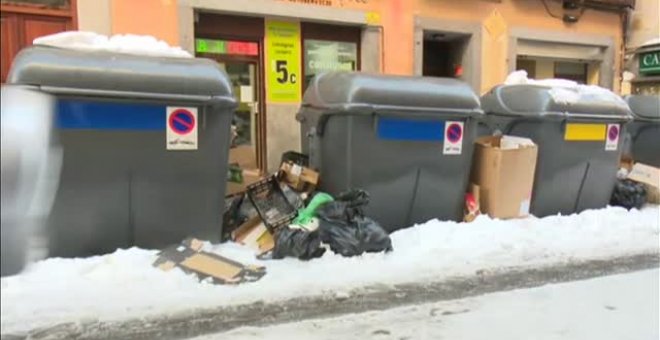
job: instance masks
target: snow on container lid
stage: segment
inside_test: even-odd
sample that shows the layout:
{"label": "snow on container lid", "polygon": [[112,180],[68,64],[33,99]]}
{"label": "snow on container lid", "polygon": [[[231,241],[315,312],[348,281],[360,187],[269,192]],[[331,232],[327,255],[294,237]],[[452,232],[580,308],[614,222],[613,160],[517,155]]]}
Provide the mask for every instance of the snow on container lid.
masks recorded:
{"label": "snow on container lid", "polygon": [[629,120],[631,115],[629,106],[617,95],[601,88],[594,87],[585,87],[581,90],[576,88],[555,87],[546,85],[534,84],[519,84],[514,85],[499,85],[495,87],[481,98],[482,107],[486,113],[515,116],[540,116],[551,115],[588,117],[593,118]]}
{"label": "snow on container lid", "polygon": [[630,108],[622,98],[609,90],[596,86],[578,84],[570,80],[556,79],[535,80],[527,78],[526,71],[514,71],[507,79],[505,84],[496,86],[481,98],[482,107],[486,113],[503,115],[535,117],[542,116],[556,116],[577,117],[593,119],[610,119],[631,120]]}
{"label": "snow on container lid", "polygon": [[467,84],[456,79],[366,74],[357,72],[329,72],[316,76],[306,91],[303,100],[303,107],[308,107],[325,110],[335,110],[354,113],[370,113],[381,110],[417,111],[445,113],[449,111],[475,115],[481,115],[479,98]]}
{"label": "snow on container lid", "polygon": [[630,95],[625,97],[626,102],[629,104],[631,110],[634,117],[639,119],[646,120],[660,121],[660,95]]}
{"label": "snow on container lid", "polygon": [[219,100],[229,106],[235,106],[235,100],[232,94],[232,88],[227,76],[214,61],[203,59],[142,56],[104,51],[82,51],[42,46],[32,46],[21,51],[15,58],[7,80],[8,83],[41,87],[42,91],[69,94],[80,94],[129,98],[193,99],[200,100]]}

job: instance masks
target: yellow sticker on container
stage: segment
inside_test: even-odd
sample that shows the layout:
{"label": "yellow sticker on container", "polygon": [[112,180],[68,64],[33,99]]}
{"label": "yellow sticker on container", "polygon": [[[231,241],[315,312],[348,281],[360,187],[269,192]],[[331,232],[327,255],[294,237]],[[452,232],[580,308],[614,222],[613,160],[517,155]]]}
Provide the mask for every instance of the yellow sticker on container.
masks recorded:
{"label": "yellow sticker on container", "polygon": [[564,139],[567,141],[604,141],[606,136],[606,124],[597,124],[575,123],[570,123],[566,125],[565,135]]}

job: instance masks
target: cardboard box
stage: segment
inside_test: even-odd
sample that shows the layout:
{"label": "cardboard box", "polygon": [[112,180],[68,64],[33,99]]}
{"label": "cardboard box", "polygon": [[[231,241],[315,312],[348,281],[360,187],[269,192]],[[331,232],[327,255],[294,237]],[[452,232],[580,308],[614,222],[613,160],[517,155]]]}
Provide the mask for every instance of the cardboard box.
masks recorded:
{"label": "cardboard box", "polygon": [[280,168],[282,175],[280,179],[296,191],[303,192],[310,192],[314,190],[318,183],[319,177],[319,173],[308,168],[289,162],[283,162]]}
{"label": "cardboard box", "polygon": [[191,238],[185,240],[180,244],[169,247],[160,252],[153,266],[165,271],[168,271],[176,267],[180,268],[186,273],[195,275],[201,280],[205,280],[210,279],[213,283],[220,284],[237,284],[245,282],[253,282],[258,280],[263,277],[266,273],[265,267],[246,265],[237,262],[217,254],[201,251],[203,243],[196,239]]}
{"label": "cardboard box", "polygon": [[647,203],[660,204],[660,169],[640,163],[635,163],[632,167],[632,169],[627,178],[636,182],[644,184],[647,191]]}
{"label": "cardboard box", "polygon": [[471,182],[479,187],[480,205],[481,212],[495,218],[501,219],[522,217],[529,215],[538,150],[537,146],[530,140],[518,137],[500,136],[488,136],[477,139],[471,176]]}

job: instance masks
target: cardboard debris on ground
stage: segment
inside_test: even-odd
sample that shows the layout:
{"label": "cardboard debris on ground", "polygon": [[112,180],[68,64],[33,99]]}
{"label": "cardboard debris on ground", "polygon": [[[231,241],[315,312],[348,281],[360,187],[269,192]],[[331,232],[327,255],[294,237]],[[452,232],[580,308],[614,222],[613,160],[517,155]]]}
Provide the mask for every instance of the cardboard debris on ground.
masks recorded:
{"label": "cardboard debris on ground", "polygon": [[274,239],[272,234],[268,230],[262,221],[257,215],[244,223],[235,230],[232,234],[232,240],[237,243],[244,245],[258,252],[258,255],[268,252],[274,248]]}
{"label": "cardboard debris on ground", "polygon": [[312,192],[317,186],[319,179],[319,173],[309,168],[290,162],[283,162],[280,168],[281,172],[280,180],[287,184],[296,191],[303,192]]}
{"label": "cardboard debris on ground", "polygon": [[471,177],[471,182],[479,187],[480,204],[481,212],[493,218],[514,218],[528,216],[531,200],[538,149],[536,145],[529,139],[507,136],[488,136],[477,139]]}
{"label": "cardboard debris on ground", "polygon": [[632,169],[626,178],[639,183],[644,184],[647,192],[647,203],[660,204],[660,169],[641,163],[635,163],[632,167]]}
{"label": "cardboard debris on ground", "polygon": [[177,267],[189,274],[194,274],[202,281],[208,280],[216,284],[236,284],[256,281],[262,278],[266,273],[265,267],[248,265],[245,265],[224,257],[217,254],[201,251],[203,242],[193,238],[185,239],[180,245],[174,245],[163,250],[159,254],[153,266],[161,269],[167,271]]}

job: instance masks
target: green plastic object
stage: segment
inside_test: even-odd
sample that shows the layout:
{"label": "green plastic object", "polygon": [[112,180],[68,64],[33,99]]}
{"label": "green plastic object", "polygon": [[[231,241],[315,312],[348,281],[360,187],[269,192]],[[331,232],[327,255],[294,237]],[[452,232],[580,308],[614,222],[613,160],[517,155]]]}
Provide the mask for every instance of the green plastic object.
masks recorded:
{"label": "green plastic object", "polygon": [[303,226],[311,222],[312,219],[314,218],[319,207],[326,203],[334,201],[334,199],[331,195],[322,192],[318,192],[312,199],[310,203],[305,208],[298,210],[298,216],[293,220],[291,224],[295,224]]}

